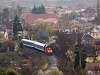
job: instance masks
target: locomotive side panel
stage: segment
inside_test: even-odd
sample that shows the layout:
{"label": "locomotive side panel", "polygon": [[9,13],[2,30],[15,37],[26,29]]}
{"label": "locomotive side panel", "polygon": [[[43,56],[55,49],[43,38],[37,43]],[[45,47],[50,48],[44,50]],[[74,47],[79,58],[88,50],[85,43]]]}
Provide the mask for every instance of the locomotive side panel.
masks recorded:
{"label": "locomotive side panel", "polygon": [[48,54],[51,53],[53,53],[53,51],[52,47],[42,43],[36,41],[24,39],[22,39],[21,42],[23,45],[24,46],[25,46],[37,49],[38,50],[42,51]]}

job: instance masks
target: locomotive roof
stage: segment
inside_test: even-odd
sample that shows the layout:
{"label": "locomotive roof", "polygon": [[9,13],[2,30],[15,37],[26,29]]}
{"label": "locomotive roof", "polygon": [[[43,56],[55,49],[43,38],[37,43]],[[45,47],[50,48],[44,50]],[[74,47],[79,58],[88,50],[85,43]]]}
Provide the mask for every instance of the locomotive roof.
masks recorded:
{"label": "locomotive roof", "polygon": [[45,46],[45,44],[32,40],[24,39],[22,39],[22,41],[26,41],[29,42],[40,45],[41,46]]}

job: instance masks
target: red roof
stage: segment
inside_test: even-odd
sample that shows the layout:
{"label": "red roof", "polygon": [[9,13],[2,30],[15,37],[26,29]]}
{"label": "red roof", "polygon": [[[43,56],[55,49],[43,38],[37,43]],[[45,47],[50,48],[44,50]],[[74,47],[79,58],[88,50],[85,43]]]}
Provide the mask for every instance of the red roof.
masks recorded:
{"label": "red roof", "polygon": [[88,70],[93,70],[100,69],[100,63],[98,62],[96,63],[87,63],[85,69]]}
{"label": "red roof", "polygon": [[27,23],[30,24],[34,24],[36,20],[40,19],[44,19],[44,20],[53,18],[58,19],[60,18],[56,15],[54,14],[27,14],[25,18],[24,18]]}

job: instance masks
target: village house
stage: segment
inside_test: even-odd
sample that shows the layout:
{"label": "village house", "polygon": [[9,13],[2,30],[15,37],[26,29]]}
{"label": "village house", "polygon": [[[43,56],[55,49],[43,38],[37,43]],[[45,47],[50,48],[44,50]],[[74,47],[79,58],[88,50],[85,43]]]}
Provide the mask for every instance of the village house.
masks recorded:
{"label": "village house", "polygon": [[46,8],[46,13],[49,14],[59,14],[60,15],[65,14],[66,9],[65,8],[61,8],[60,7],[56,8]]}
{"label": "village house", "polygon": [[67,16],[66,15],[62,15],[59,19],[57,26],[59,30],[59,31],[66,32],[70,33],[71,29],[70,31],[71,25],[71,20],[67,18]]}
{"label": "village house", "polygon": [[94,26],[92,23],[88,22],[81,22],[80,25],[80,31],[84,33],[86,33],[90,31]]}
{"label": "village house", "polygon": [[94,39],[90,34],[84,33],[86,34],[83,34],[82,38],[82,42],[85,43],[91,43],[89,44],[94,43]]}
{"label": "village house", "polygon": [[93,38],[98,39],[100,39],[100,33],[98,29],[95,28],[91,30],[90,34]]}
{"label": "village house", "polygon": [[95,56],[94,58],[92,57],[88,57],[88,61],[87,59],[88,62],[86,64],[85,71],[86,69],[87,75],[96,75],[94,74],[99,75],[100,75],[100,56],[97,56],[95,62],[94,60]]}
{"label": "village house", "polygon": [[85,9],[83,12],[79,12],[81,13],[83,17],[81,17],[81,20],[85,20],[89,21],[95,18],[96,16],[96,10],[94,9],[90,9],[89,8]]}
{"label": "village house", "polygon": [[9,35],[7,30],[2,30],[4,31],[0,31],[0,40],[8,40],[9,38],[9,36],[7,35]]}
{"label": "village house", "polygon": [[95,43],[95,45],[96,55],[100,55],[100,41],[98,39]]}
{"label": "village house", "polygon": [[[89,22],[84,22],[76,20],[66,20],[67,23],[63,22],[60,26],[60,28],[62,28],[66,33],[66,31],[70,33],[74,33],[72,32],[78,33],[76,32],[81,33],[86,33],[90,32],[92,28],[94,28],[95,25]],[[65,24],[67,25],[64,25]]]}
{"label": "village house", "polygon": [[71,27],[71,32],[77,32],[75,33],[79,32],[79,29],[80,25],[79,21],[76,20],[72,20],[71,22],[71,26],[70,29]]}

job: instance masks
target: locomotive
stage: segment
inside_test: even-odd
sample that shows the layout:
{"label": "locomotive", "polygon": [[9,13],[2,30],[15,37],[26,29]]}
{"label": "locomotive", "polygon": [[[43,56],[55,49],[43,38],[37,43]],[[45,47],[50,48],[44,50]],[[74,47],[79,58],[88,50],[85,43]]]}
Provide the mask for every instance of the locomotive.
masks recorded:
{"label": "locomotive", "polygon": [[21,43],[22,46],[30,47],[31,48],[35,48],[35,49],[46,53],[49,54],[53,53],[53,48],[51,46],[38,42],[33,40],[23,39],[22,39],[20,43]]}

